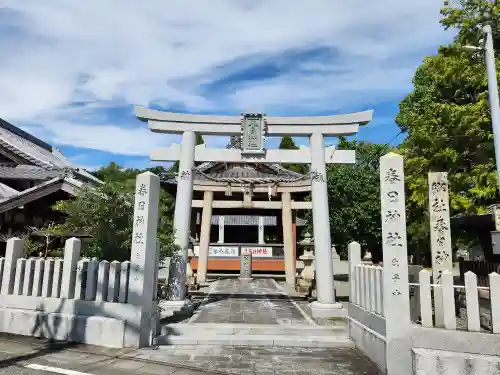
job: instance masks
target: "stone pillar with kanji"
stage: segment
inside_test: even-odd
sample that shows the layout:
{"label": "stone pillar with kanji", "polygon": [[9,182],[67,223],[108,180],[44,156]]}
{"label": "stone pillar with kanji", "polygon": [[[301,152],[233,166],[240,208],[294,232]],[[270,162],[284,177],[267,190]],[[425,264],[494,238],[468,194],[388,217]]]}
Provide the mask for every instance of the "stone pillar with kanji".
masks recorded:
{"label": "stone pillar with kanji", "polygon": [[149,171],[137,176],[136,180],[135,201],[133,223],[132,243],[130,263],[130,270],[128,296],[128,303],[136,307],[137,313],[131,318],[126,321],[125,346],[138,348],[151,345],[151,340],[156,328],[154,323],[157,310],[155,293],[157,280],[155,280],[156,270],[158,266],[157,257],[157,239],[158,211],[160,188],[160,178]]}

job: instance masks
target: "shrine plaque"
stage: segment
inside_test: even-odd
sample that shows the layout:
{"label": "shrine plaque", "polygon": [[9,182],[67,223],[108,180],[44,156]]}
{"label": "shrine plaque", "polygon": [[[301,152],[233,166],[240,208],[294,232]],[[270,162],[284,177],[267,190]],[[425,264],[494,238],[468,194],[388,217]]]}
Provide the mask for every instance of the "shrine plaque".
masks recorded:
{"label": "shrine plaque", "polygon": [[252,253],[249,251],[242,251],[240,258],[240,275],[239,279],[242,280],[251,280],[252,278]]}
{"label": "shrine plaque", "polygon": [[260,154],[264,153],[264,135],[265,131],[264,116],[261,114],[251,114],[247,113],[242,116],[242,153]]}

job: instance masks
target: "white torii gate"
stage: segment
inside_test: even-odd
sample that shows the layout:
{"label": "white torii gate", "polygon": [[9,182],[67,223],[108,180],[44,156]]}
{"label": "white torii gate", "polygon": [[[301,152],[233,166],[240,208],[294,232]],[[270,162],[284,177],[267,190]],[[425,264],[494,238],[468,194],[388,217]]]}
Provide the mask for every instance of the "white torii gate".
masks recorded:
{"label": "white torii gate", "polygon": [[[311,164],[311,182],[314,238],[315,247],[317,300],[309,305],[314,317],[331,317],[341,315],[342,304],[336,303],[333,279],[333,273],[326,178],[326,164],[337,163],[355,163],[355,150],[335,150],[335,147],[324,147],[324,136],[356,135],[360,125],[367,125],[372,119],[373,110],[343,115],[302,117],[267,117],[260,113],[249,113],[238,116],[220,116],[181,114],[152,110],[142,107],[136,107],[136,116],[140,119],[148,122],[149,129],[155,132],[173,134],[182,134],[181,144],[153,150],[150,155],[151,161],[179,161],[178,183],[174,217],[175,238],[180,250],[179,258],[172,263],[169,276],[169,296],[171,307],[181,307],[185,302],[185,280],[193,186],[193,170],[195,161],[266,163],[296,163]],[[302,148],[298,150],[264,150],[264,141],[266,136],[309,136],[311,148]],[[242,149],[215,149],[207,148],[203,145],[195,146],[196,133],[204,135],[218,135],[223,136],[242,135]]]}

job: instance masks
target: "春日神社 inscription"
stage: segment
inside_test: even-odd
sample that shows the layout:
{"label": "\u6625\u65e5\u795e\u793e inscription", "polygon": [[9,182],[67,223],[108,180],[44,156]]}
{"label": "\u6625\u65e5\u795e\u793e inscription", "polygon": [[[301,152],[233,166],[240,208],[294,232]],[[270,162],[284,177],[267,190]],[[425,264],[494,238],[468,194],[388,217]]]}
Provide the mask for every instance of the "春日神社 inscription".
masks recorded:
{"label": "\u6625\u65e5\u795e\u793e inscription", "polygon": [[264,151],[263,146],[263,142],[265,130],[264,121],[264,116],[261,114],[243,114],[242,117],[242,142],[243,140],[242,149],[243,152],[255,152],[259,153]]}

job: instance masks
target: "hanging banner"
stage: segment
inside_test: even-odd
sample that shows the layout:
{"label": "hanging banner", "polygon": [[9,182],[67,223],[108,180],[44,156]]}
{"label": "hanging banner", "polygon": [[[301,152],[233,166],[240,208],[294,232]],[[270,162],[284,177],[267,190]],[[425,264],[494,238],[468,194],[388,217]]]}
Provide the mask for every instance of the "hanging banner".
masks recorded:
{"label": "hanging banner", "polygon": [[[238,247],[220,246],[210,246],[209,249],[209,257],[238,257],[239,255],[238,251]],[[195,256],[199,257],[199,246],[194,246],[193,253],[194,251]]]}
{"label": "hanging banner", "polygon": [[241,250],[242,253],[245,253],[246,251],[251,252],[253,257],[271,257],[273,256],[272,251],[272,247],[242,247]]}

